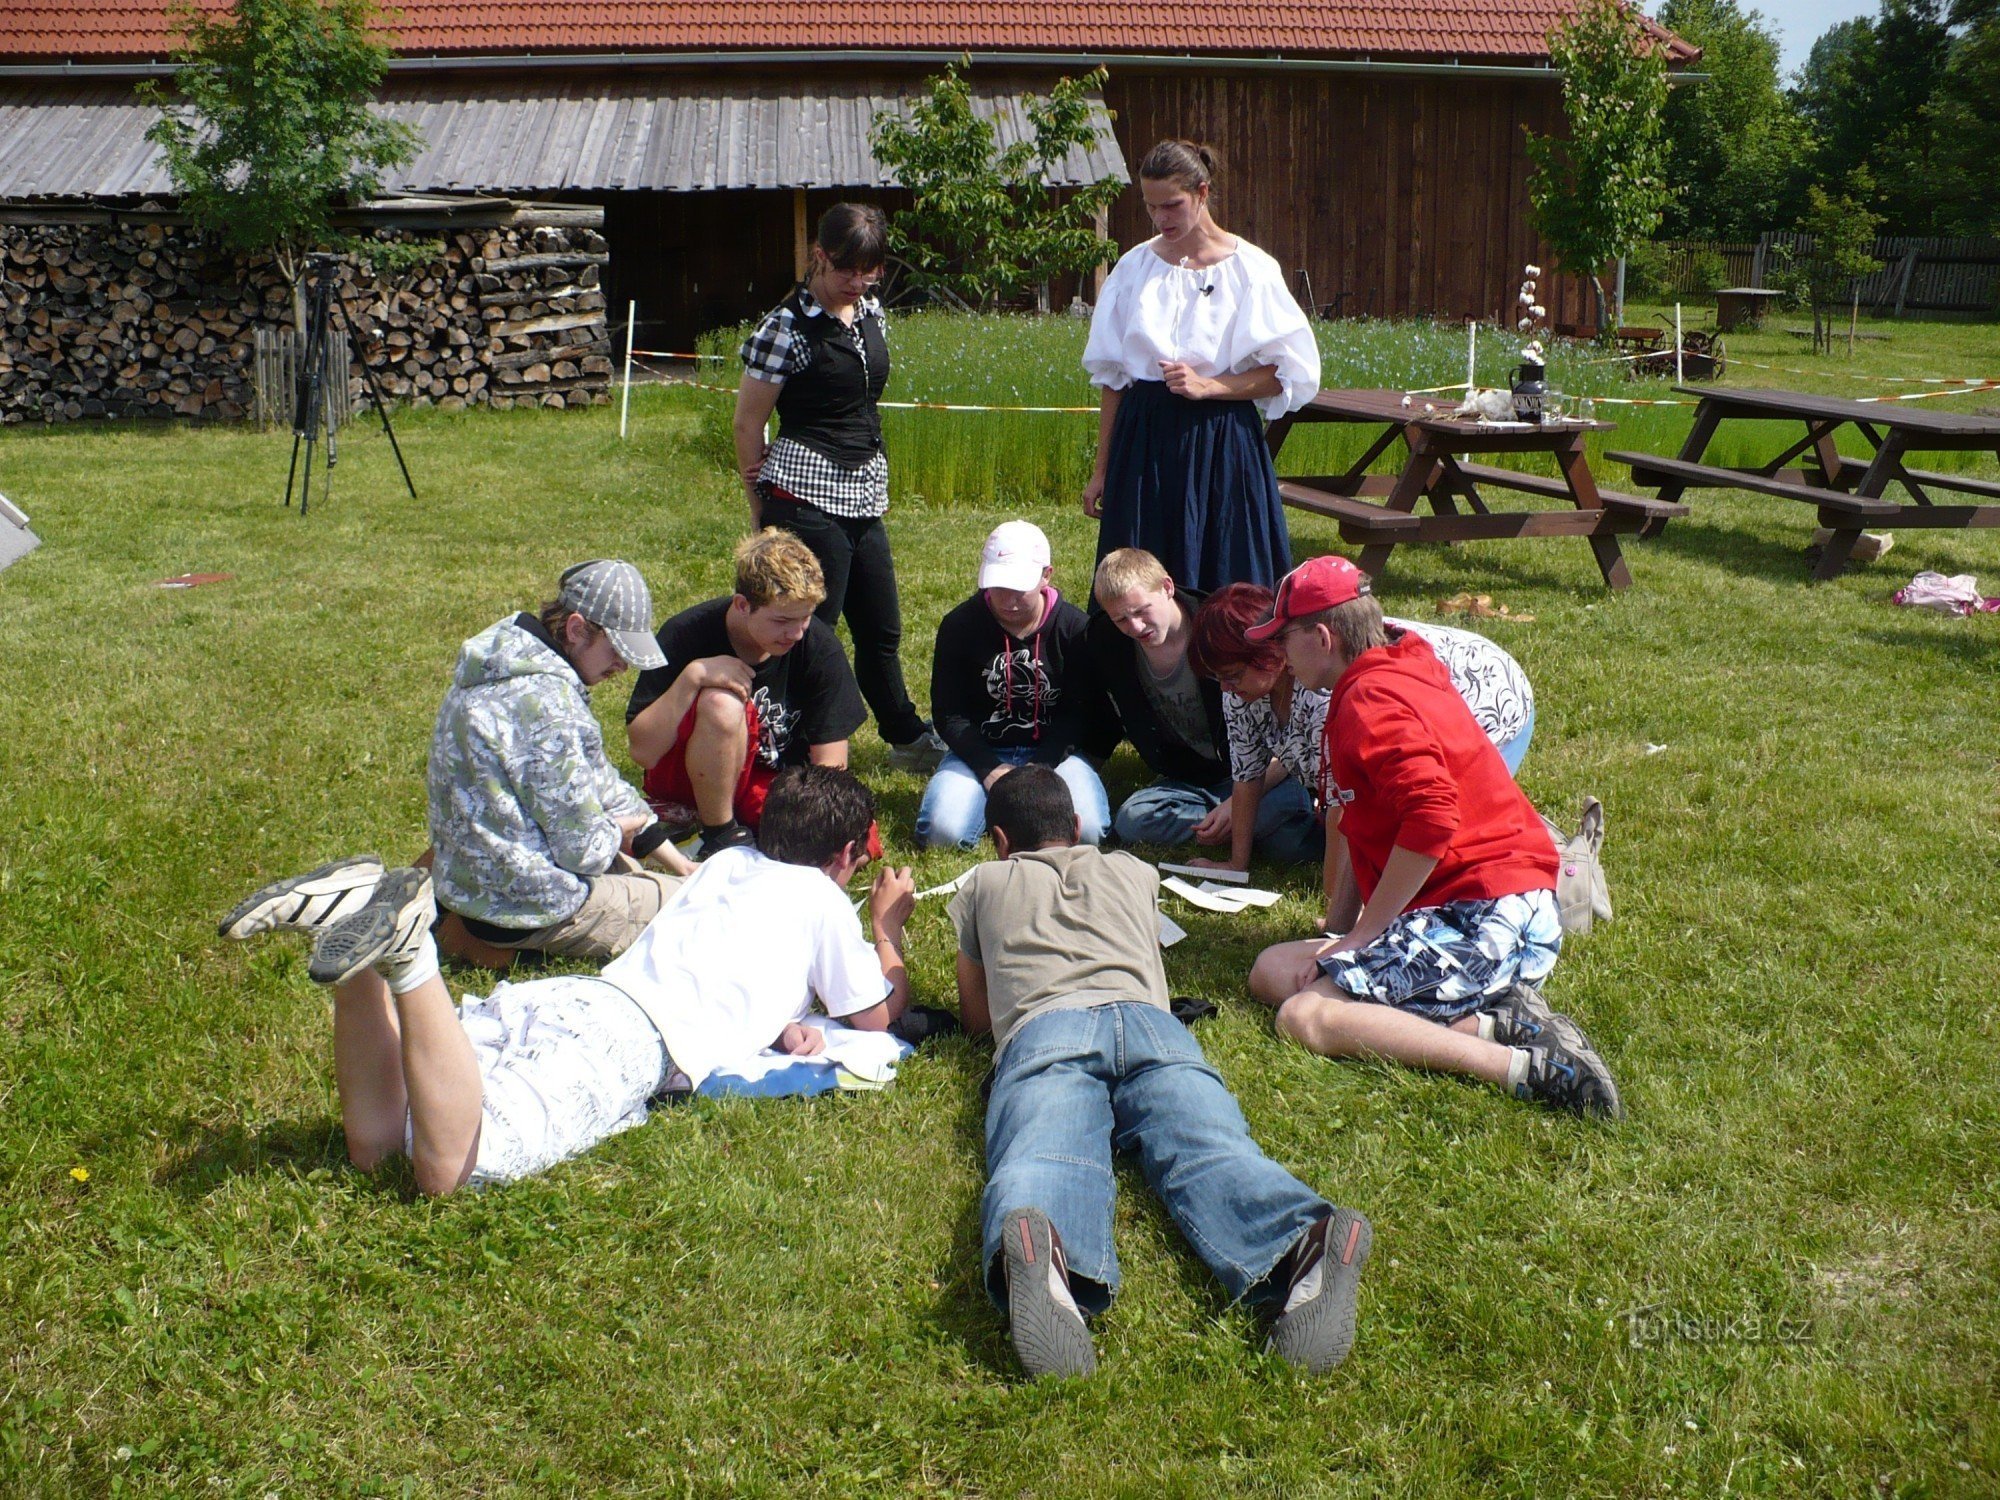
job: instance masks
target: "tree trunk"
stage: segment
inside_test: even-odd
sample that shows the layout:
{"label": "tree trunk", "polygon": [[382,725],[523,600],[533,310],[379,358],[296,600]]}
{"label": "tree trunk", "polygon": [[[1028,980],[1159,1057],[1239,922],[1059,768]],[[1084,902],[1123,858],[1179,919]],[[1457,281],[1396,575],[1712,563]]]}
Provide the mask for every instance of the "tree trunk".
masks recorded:
{"label": "tree trunk", "polygon": [[1615,332],[1610,323],[1604,289],[1600,278],[1594,273],[1587,278],[1594,297],[1599,343],[1611,344]]}

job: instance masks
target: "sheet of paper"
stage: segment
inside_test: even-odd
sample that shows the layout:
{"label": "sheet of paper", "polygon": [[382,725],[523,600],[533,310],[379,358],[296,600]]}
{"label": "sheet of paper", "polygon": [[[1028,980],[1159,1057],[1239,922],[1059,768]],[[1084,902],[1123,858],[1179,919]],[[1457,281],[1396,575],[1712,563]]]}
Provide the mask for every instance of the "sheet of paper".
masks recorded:
{"label": "sheet of paper", "polygon": [[1163,912],[1158,912],[1158,928],[1160,945],[1164,948],[1170,947],[1187,936],[1187,932]]}
{"label": "sheet of paper", "polygon": [[1206,880],[1247,886],[1249,879],[1247,872],[1164,862],[1160,862],[1157,867],[1164,874],[1190,876]]}
{"label": "sheet of paper", "polygon": [[1203,909],[1225,914],[1236,914],[1245,909],[1245,903],[1236,897],[1234,892],[1216,892],[1204,891],[1174,876],[1162,881],[1162,888]]}
{"label": "sheet of paper", "polygon": [[1256,888],[1239,888],[1222,885],[1211,881],[1205,881],[1197,888],[1205,893],[1235,902],[1240,906],[1268,907],[1276,904],[1281,898],[1280,893]]}
{"label": "sheet of paper", "polygon": [[952,880],[942,884],[915,893],[914,899],[918,900],[955,894],[970,877],[973,869],[969,869]]}

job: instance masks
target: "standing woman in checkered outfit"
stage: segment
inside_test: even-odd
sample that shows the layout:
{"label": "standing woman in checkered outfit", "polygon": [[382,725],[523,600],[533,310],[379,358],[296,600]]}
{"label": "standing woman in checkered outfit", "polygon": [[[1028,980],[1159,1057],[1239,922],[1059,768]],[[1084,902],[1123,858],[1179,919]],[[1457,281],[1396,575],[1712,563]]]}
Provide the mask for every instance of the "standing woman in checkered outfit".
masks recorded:
{"label": "standing woman in checkered outfit", "polygon": [[[793,532],[816,555],[824,575],[827,595],[815,613],[831,627],[844,615],[852,638],[856,679],[896,768],[927,772],[942,758],[944,746],[907,693],[900,658],[902,627],[894,564],[884,518],[888,503],[887,470],[878,405],[890,372],[882,305],[871,293],[886,261],[887,221],[876,206],[841,203],[821,216],[806,279],[762,321],[740,350],[744,368],[733,423],[737,459],[749,502],[752,527],[777,526]],[[767,446],[765,433],[775,410],[780,432]]]}

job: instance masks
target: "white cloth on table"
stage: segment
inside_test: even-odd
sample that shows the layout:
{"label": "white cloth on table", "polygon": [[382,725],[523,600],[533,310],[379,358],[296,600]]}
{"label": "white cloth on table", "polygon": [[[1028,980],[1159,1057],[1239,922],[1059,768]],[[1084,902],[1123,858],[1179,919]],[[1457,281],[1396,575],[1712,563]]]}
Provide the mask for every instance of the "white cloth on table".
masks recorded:
{"label": "white cloth on table", "polygon": [[1283,271],[1268,254],[1239,237],[1235,252],[1212,266],[1196,268],[1169,263],[1148,241],[1125,253],[1106,280],[1095,309],[1082,363],[1093,384],[1120,391],[1138,380],[1160,381],[1162,361],[1183,362],[1207,377],[1244,371],[1275,365],[1281,392],[1256,403],[1267,418],[1276,418],[1305,405],[1319,389],[1320,359],[1311,325],[1287,288]]}

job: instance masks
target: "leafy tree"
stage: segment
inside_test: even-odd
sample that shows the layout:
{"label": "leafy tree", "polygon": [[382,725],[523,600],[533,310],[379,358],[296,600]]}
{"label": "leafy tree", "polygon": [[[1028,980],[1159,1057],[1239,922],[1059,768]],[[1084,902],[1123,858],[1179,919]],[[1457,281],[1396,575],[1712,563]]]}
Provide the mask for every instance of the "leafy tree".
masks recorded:
{"label": "leafy tree", "polygon": [[[183,209],[196,226],[235,250],[269,252],[294,290],[295,317],[304,323],[299,278],[305,254],[315,250],[364,248],[332,226],[335,207],[376,194],[384,171],[414,159],[422,138],[408,125],[378,117],[366,107],[386,70],[390,49],[368,31],[378,17],[372,0],[236,0],[231,11],[209,16],[185,0],[173,11],[179,68],[171,93],[150,82],[140,86],[141,97],[163,110],[147,137],[160,148]],[[433,245],[394,249],[369,240],[364,252],[378,265],[435,252]]]}
{"label": "leafy tree", "polygon": [[1670,198],[1662,117],[1668,90],[1665,60],[1642,31],[1638,18],[1612,0],[1586,0],[1574,16],[1548,38],[1553,62],[1562,74],[1568,138],[1528,135],[1527,150],[1535,167],[1528,186],[1538,226],[1563,267],[1590,280],[1600,329],[1610,330],[1601,269],[1654,231]]}
{"label": "leafy tree", "polygon": [[1960,235],[2000,235],[2000,0],[1958,0],[1950,19],[1958,30],[1943,74],[1923,112],[1932,147],[1928,162],[1933,225],[1940,233]]}
{"label": "leafy tree", "polygon": [[1882,0],[1878,15],[1840,23],[1816,40],[1793,96],[1819,143],[1812,160],[1812,178],[1823,184],[1844,182],[1856,168],[1865,168],[1880,187],[1886,224],[1891,233],[1927,233],[1932,231],[1937,172],[1931,164],[1932,134],[1924,113],[1946,71],[1951,47],[1939,0]]}
{"label": "leafy tree", "polygon": [[1831,346],[1834,310],[1846,299],[1856,278],[1878,271],[1882,264],[1870,253],[1882,219],[1868,207],[1875,195],[1875,185],[1865,168],[1856,168],[1846,177],[1845,190],[1836,196],[1815,182],[1807,188],[1807,209],[1796,226],[1810,241],[1796,262],[1801,286],[1813,310],[1815,352],[1824,352]]}
{"label": "leafy tree", "polygon": [[1096,140],[1090,95],[1108,76],[1101,68],[1079,78],[1058,79],[1046,98],[1029,98],[1026,107],[1034,137],[998,151],[993,125],[973,110],[971,91],[960,66],[928,80],[907,119],[885,109],[875,120],[870,139],[876,156],[914,196],[912,206],[891,216],[891,246],[907,263],[916,286],[943,291],[979,308],[989,308],[1057,275],[1086,273],[1117,258],[1117,246],[1098,237],[1095,224],[1125,186],[1114,179],[1060,192],[1046,185],[1072,151]]}
{"label": "leafy tree", "polygon": [[1804,121],[1779,84],[1779,42],[1761,13],[1730,0],[1667,0],[1658,15],[1660,23],[1703,50],[1699,67],[1707,81],[1670,91],[1664,113],[1670,179],[1677,195],[1665,213],[1663,228],[1671,236],[1704,239],[1749,238],[1794,216],[1803,202],[1804,170],[1811,142]]}

